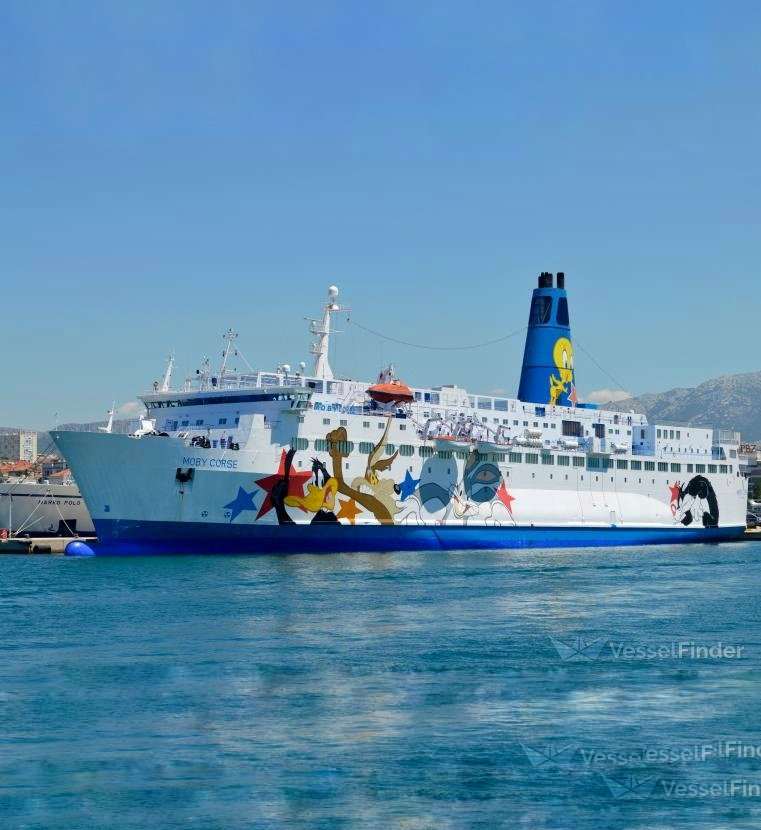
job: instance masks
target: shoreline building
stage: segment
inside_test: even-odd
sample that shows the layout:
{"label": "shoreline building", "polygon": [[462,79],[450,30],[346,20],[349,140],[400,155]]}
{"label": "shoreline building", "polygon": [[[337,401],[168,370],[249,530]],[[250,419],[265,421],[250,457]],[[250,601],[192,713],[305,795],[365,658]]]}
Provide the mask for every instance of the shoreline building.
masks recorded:
{"label": "shoreline building", "polygon": [[0,434],[0,458],[7,459],[14,461],[25,461],[33,463],[37,460],[38,451],[37,442],[37,433],[33,431],[18,430],[18,431]]}

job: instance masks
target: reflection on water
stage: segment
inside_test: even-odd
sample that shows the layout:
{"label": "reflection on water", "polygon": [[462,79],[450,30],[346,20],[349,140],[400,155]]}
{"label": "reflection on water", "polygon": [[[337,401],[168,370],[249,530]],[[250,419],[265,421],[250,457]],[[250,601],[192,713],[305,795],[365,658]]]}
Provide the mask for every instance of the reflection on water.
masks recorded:
{"label": "reflection on water", "polygon": [[[727,781],[761,782],[761,719],[757,705],[761,660],[758,552],[761,546],[745,544],[676,548],[228,558],[86,559],[3,557],[0,596],[0,741],[0,825],[21,828],[354,827],[701,828],[761,826],[761,793]],[[714,656],[695,656],[697,647],[716,650]]]}

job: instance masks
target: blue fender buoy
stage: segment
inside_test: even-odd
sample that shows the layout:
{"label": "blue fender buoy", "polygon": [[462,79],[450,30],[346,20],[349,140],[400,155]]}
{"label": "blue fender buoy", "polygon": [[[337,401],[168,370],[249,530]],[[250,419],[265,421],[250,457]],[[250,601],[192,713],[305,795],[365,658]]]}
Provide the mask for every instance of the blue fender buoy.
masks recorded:
{"label": "blue fender buoy", "polygon": [[67,556],[88,557],[95,556],[95,552],[91,546],[79,540],[70,542],[66,545],[64,553]]}

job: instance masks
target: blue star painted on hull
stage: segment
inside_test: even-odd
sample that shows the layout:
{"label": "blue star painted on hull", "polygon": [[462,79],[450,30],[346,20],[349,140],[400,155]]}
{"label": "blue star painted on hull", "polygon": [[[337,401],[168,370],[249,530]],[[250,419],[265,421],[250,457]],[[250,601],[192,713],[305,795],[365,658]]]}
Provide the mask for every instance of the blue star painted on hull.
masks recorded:
{"label": "blue star painted on hull", "polygon": [[236,498],[228,504],[224,505],[224,510],[231,510],[230,523],[242,512],[248,510],[250,511],[257,510],[257,506],[254,502],[254,492],[249,493],[239,486]]}
{"label": "blue star painted on hull", "polygon": [[404,479],[400,486],[400,495],[402,501],[406,500],[409,496],[413,494],[421,479],[414,479],[409,471],[406,471]]}

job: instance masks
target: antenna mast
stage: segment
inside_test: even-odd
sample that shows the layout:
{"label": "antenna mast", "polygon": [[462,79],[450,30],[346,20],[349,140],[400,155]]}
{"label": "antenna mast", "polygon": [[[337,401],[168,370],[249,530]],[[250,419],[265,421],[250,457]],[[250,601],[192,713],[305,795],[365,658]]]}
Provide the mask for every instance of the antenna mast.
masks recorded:
{"label": "antenna mast", "polygon": [[174,353],[171,353],[168,358],[166,368],[161,386],[161,391],[166,392],[170,391],[170,387],[175,358]]}
{"label": "antenna mast", "polygon": [[223,338],[226,342],[226,346],[223,355],[223,357],[219,372],[220,382],[223,378],[225,373],[230,352],[233,347],[234,341],[238,338],[238,333],[231,328],[229,328],[227,332],[223,336]]}
{"label": "antenna mast", "polygon": [[330,380],[334,377],[332,369],[329,363],[329,346],[331,330],[331,314],[345,309],[338,305],[337,300],[339,291],[337,286],[331,285],[328,289],[328,301],[324,307],[323,317],[320,321],[308,318],[310,325],[310,332],[318,337],[317,341],[312,344],[310,351],[315,357],[314,366],[314,377]]}

